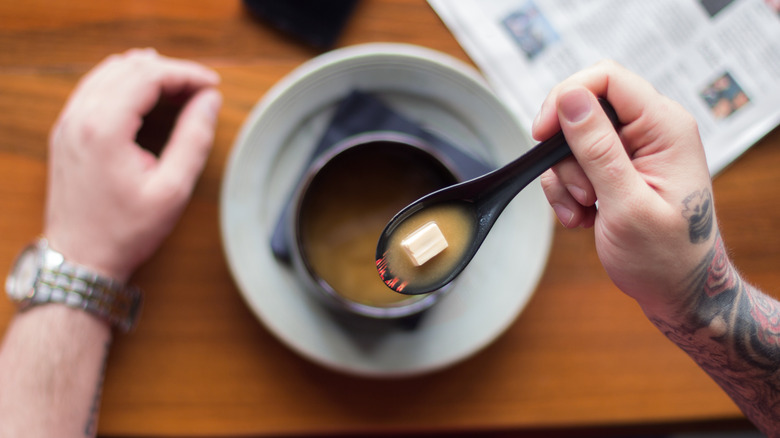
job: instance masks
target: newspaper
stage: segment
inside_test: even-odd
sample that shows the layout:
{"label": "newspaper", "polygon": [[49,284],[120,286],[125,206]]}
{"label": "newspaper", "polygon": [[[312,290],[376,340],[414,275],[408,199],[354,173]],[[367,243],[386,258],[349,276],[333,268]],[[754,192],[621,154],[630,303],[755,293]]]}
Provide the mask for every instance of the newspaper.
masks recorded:
{"label": "newspaper", "polygon": [[516,115],[521,124],[528,129],[543,100],[552,87],[575,72],[605,58],[613,59],[645,78],[662,93],[680,103],[697,119],[711,174],[716,174],[780,123],[780,0],[493,0],[429,0],[430,4],[483,72],[496,93]]}

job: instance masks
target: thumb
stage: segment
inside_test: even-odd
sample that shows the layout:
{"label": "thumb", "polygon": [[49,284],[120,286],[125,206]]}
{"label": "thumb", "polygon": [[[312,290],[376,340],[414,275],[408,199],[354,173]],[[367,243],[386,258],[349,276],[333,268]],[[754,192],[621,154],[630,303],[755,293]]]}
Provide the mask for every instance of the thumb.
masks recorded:
{"label": "thumb", "polygon": [[194,185],[204,166],[207,159],[213,143],[217,114],[222,102],[222,97],[219,91],[213,88],[205,88],[193,95],[181,111],[168,143],[161,154],[157,172],[159,177],[183,188],[191,189]]}
{"label": "thumb", "polygon": [[558,116],[563,133],[576,159],[593,186],[597,197],[601,203],[620,201],[637,189],[642,180],[632,163],[618,134],[594,95],[584,87],[574,87],[560,93],[557,100]]}

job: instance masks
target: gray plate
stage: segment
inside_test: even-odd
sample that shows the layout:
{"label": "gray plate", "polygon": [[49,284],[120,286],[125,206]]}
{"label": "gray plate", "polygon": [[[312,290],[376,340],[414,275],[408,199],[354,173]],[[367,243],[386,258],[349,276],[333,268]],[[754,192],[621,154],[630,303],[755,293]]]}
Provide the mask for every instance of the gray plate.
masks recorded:
{"label": "gray plate", "polygon": [[532,295],[546,263],[553,231],[552,215],[538,182],[533,183],[508,206],[479,252],[447,297],[426,313],[415,330],[384,331],[380,334],[344,325],[305,292],[292,272],[275,260],[267,244],[280,211],[312,148],[326,127],[337,102],[355,87],[375,94],[399,112],[491,163],[503,164],[521,155],[532,143],[508,110],[498,101],[473,69],[450,56],[417,46],[397,44],[365,44],[329,52],[303,64],[274,86],[253,109],[235,142],[225,171],[220,203],[221,232],[228,263],[242,295],[261,322],[285,344],[307,358],[326,367],[351,374],[378,377],[410,376],[436,370],[467,358],[494,340],[516,319]]}

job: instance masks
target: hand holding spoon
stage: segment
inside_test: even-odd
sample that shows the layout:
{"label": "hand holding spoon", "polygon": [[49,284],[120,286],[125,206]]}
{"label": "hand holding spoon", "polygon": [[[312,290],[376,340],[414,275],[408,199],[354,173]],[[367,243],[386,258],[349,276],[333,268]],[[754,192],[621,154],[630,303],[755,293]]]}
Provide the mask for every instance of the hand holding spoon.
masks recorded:
{"label": "hand holding spoon", "polygon": [[[376,264],[380,276],[387,286],[397,292],[412,295],[423,294],[439,289],[457,277],[473,258],[500,214],[514,197],[531,182],[548,169],[572,153],[561,131],[552,137],[538,144],[520,157],[501,168],[474,179],[444,188],[421,198],[403,209],[392,218],[379,238],[376,254]],[[618,117],[611,105],[600,97],[599,102],[614,125],[618,126]]]}

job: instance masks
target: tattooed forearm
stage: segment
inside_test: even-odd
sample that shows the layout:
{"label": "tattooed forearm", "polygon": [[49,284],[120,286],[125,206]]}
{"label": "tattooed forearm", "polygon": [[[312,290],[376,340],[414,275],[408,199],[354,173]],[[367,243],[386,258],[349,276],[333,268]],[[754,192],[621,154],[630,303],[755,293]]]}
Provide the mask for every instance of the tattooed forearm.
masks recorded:
{"label": "tattooed forearm", "polygon": [[86,425],[85,424],[84,435],[87,437],[92,437],[96,436],[97,430],[98,418],[104,380],[110,347],[110,342],[107,342],[104,347],[104,354],[101,368],[92,401],[92,403]]}
{"label": "tattooed forearm", "polygon": [[[743,281],[729,260],[720,234],[715,231],[715,239],[706,255],[690,274],[687,283],[681,286],[688,297],[682,309],[683,318],[676,320],[653,319],[653,323],[669,338],[689,354],[731,397],[754,423],[772,436],[780,436],[775,430],[780,428],[780,304]],[[713,227],[712,199],[708,189],[695,193],[685,199],[683,213],[689,222],[689,238],[692,245],[708,241]]]}
{"label": "tattooed forearm", "polygon": [[686,319],[675,323],[658,319],[652,320],[665,335],[683,349],[724,389],[750,419],[759,427],[766,431],[776,430],[780,425],[780,304],[742,281],[726,258],[721,237],[717,236],[713,248],[694,276],[691,291],[697,291],[691,298],[687,306],[689,310]]}

